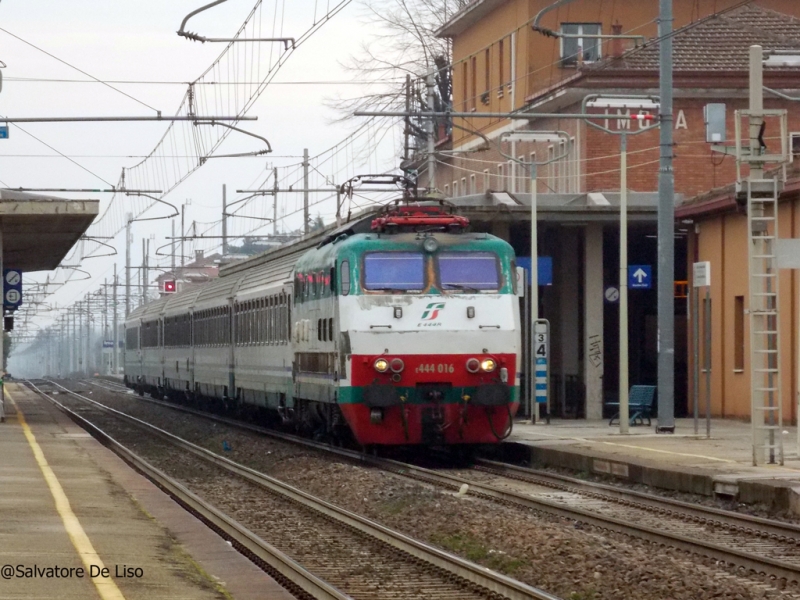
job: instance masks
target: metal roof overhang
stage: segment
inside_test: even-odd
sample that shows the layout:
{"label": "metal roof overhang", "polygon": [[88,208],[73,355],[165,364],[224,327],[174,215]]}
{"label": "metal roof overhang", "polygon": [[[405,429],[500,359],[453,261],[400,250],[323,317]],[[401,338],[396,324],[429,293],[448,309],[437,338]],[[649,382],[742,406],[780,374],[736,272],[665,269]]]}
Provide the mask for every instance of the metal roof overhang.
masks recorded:
{"label": "metal roof overhang", "polygon": [[[538,222],[561,223],[574,225],[588,223],[598,223],[619,224],[619,207],[542,207],[537,212]],[[471,207],[463,209],[460,213],[467,217],[473,222],[489,221],[493,222],[504,221],[530,221],[530,208],[525,206],[508,207],[498,210],[498,206],[487,206],[485,207]],[[628,209],[628,222],[646,222],[655,224],[657,220],[657,209],[637,207]]]}
{"label": "metal roof overhang", "polygon": [[0,224],[2,235],[3,267],[29,272],[55,269],[94,220],[99,211],[99,200],[70,200],[4,189],[0,191]]}
{"label": "metal roof overhang", "polygon": [[[537,194],[537,217],[540,222],[575,224],[594,222],[614,224],[619,223],[619,192],[604,192],[600,194]],[[460,213],[476,222],[497,221],[530,221],[530,211],[531,195],[527,193],[521,194],[502,194],[509,197],[513,196],[512,203],[497,200],[498,192],[488,194],[468,196],[447,199],[458,207]],[[658,193],[629,192],[628,205],[628,221],[656,223],[657,219],[658,203]],[[609,204],[602,205],[594,204],[590,196],[600,196]],[[676,194],[676,200],[681,197]]]}

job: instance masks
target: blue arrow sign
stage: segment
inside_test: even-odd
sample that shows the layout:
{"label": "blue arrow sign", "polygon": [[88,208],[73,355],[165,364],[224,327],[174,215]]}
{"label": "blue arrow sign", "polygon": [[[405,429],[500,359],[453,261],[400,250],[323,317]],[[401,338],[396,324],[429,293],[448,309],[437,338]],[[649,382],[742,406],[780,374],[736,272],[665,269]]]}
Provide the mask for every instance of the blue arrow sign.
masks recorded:
{"label": "blue arrow sign", "polygon": [[2,126],[0,126],[0,139],[8,139],[9,137],[9,127],[6,125]]}
{"label": "blue arrow sign", "polygon": [[652,265],[628,265],[628,285],[629,289],[651,289],[652,285]]}

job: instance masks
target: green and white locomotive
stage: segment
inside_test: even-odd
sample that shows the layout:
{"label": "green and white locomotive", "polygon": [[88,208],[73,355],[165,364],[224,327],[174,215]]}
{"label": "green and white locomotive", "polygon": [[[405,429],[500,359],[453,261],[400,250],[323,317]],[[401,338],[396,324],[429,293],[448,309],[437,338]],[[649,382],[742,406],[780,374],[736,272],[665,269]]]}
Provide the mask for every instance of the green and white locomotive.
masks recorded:
{"label": "green and white locomotive", "polygon": [[261,407],[300,427],[329,436],[352,436],[360,445],[437,445],[495,443],[507,437],[519,402],[520,324],[513,250],[505,241],[485,233],[470,233],[467,220],[442,201],[396,201],[375,214],[348,224],[311,241],[306,239],[221,270],[220,279],[143,306],[132,313],[126,323],[126,382],[140,392],[191,400],[212,399],[231,405]]}

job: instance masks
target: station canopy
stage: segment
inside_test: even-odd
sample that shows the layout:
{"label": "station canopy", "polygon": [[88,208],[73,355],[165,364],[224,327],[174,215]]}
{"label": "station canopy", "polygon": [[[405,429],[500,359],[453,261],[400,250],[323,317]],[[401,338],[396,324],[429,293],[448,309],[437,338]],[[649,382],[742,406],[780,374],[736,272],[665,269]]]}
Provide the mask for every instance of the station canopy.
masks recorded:
{"label": "station canopy", "polygon": [[99,212],[99,200],[71,200],[5,189],[0,189],[0,227],[2,234],[3,267],[29,272],[55,269],[88,228]]}

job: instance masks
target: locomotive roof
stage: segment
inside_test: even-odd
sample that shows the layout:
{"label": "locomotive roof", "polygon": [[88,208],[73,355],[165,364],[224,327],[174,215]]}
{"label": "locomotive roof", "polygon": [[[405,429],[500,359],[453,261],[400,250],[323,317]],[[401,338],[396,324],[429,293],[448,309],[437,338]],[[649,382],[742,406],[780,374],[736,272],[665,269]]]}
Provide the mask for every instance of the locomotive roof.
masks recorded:
{"label": "locomotive roof", "polygon": [[[292,265],[302,253],[316,247],[320,247],[329,243],[343,234],[352,235],[360,233],[371,233],[372,219],[385,207],[367,208],[355,214],[350,221],[339,226],[333,224],[276,249],[271,249],[249,259],[233,264],[221,267],[219,273],[221,279],[241,272],[262,264],[277,260],[283,257],[293,257]],[[422,198],[419,202],[433,201]],[[388,206],[397,201],[393,201],[384,206]],[[291,270],[287,271],[287,278]]]}
{"label": "locomotive roof", "polygon": [[[136,309],[129,315],[129,319],[140,319],[147,321],[158,318],[162,314],[171,315],[218,306],[227,303],[227,299],[234,295],[247,295],[268,286],[290,281],[292,271],[302,256],[314,248],[323,249],[327,246],[332,249],[331,242],[343,235],[347,236],[336,249],[365,242],[365,234],[375,233],[371,229],[372,220],[384,207],[363,210],[347,223],[338,227],[333,224],[300,239],[275,249],[270,250],[244,261],[221,267],[218,278],[184,291],[161,298]],[[453,237],[464,242],[494,237],[484,233],[450,234],[444,233],[445,237]],[[391,233],[391,239],[401,243],[415,239],[415,233]],[[313,263],[321,257],[318,253],[316,257],[308,256]],[[386,236],[375,234],[376,238],[387,240]]]}

